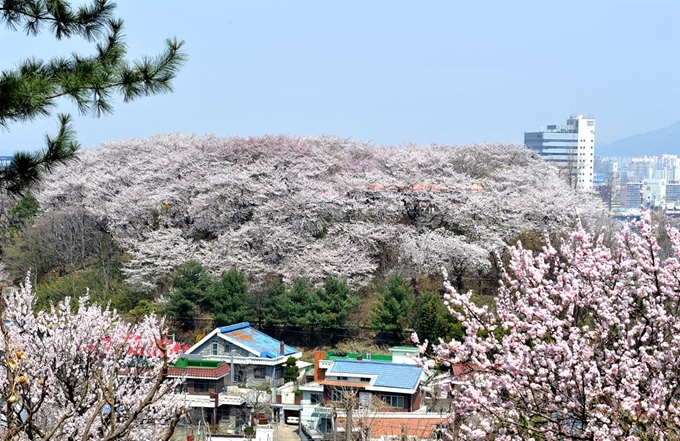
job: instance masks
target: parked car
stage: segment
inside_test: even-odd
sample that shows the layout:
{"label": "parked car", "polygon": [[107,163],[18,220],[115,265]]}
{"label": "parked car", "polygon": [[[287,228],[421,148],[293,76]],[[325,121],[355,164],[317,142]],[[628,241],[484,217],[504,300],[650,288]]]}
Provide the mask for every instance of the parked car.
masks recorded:
{"label": "parked car", "polygon": [[299,417],[297,416],[289,416],[291,415],[287,416],[285,422],[287,423],[285,424],[295,425],[299,425]]}

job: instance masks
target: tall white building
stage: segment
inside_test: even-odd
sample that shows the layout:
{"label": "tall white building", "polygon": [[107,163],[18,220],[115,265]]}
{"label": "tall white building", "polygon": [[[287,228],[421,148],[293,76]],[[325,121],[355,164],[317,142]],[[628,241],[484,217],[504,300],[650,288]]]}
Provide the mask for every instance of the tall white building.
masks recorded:
{"label": "tall white building", "polygon": [[538,132],[524,132],[524,144],[541,155],[542,158],[548,161],[555,162],[564,173],[566,178],[572,187],[585,190],[592,190],[593,184],[594,151],[595,141],[595,119],[580,115],[569,117],[566,125],[548,125],[546,130]]}

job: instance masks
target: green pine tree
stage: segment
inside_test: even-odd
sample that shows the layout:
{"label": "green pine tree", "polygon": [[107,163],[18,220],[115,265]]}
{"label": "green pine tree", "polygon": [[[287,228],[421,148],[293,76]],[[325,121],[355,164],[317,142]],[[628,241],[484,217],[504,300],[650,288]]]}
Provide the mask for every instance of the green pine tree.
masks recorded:
{"label": "green pine tree", "polygon": [[401,277],[391,277],[378,287],[377,293],[379,299],[372,309],[370,323],[370,327],[378,333],[381,338],[387,338],[394,343],[399,343],[403,340],[406,330],[410,327],[412,319],[412,307],[414,303],[414,292],[411,286]]}
{"label": "green pine tree", "polygon": [[197,317],[201,310],[207,303],[205,298],[206,293],[213,283],[213,279],[204,267],[198,262],[192,261],[178,267],[170,279],[169,300],[166,306],[165,311],[168,315],[182,322],[182,328],[187,329],[192,325],[191,321]]}
{"label": "green pine tree", "polygon": [[452,339],[462,340],[464,333],[464,329],[460,323],[451,315],[444,305],[443,301],[437,293],[431,292],[423,292],[419,297],[415,303],[414,312],[413,326],[421,341],[427,339],[430,343],[439,344],[439,337],[448,342]]}
{"label": "green pine tree", "polygon": [[288,318],[280,306],[286,297],[286,288],[282,281],[277,278],[271,282],[267,288],[264,303],[263,314],[265,326],[271,327],[286,324]]}
{"label": "green pine tree", "polygon": [[309,307],[312,302],[313,294],[310,289],[309,282],[306,278],[296,278],[290,288],[286,290],[286,294],[281,300],[280,305],[282,317],[287,318],[289,326],[294,329],[307,329],[311,326],[312,314]]}
{"label": "green pine tree", "polygon": [[[171,82],[187,57],[181,50],[183,43],[169,38],[163,53],[156,57],[144,57],[140,60],[132,61],[126,59],[127,47],[122,34],[123,20],[114,17],[115,4],[108,0],[93,0],[91,4],[75,7],[65,0],[6,0],[0,3],[0,23],[11,29],[22,29],[28,35],[37,35],[46,28],[59,40],[80,37],[95,45],[92,55],[72,54],[68,57],[58,56],[46,61],[28,57],[18,63],[17,68],[0,72],[0,129],[8,129],[12,123],[27,122],[51,115],[60,98],[68,98],[77,106],[80,113],[98,116],[114,111],[111,102],[114,95],[121,95],[126,102],[145,96],[171,92]],[[23,195],[57,164],[65,163],[75,158],[79,147],[69,115],[58,114],[59,128],[57,136],[46,136],[46,147],[40,152],[18,151],[11,165],[0,170],[0,189],[12,195]]]}
{"label": "green pine tree", "polygon": [[236,268],[232,268],[228,271],[224,272],[218,280],[207,290],[206,299],[207,309],[211,312],[213,319],[218,326],[230,325],[244,321],[248,321],[252,319],[254,312],[252,305],[252,299],[249,294],[248,285],[245,275]]}
{"label": "green pine tree", "polygon": [[359,298],[351,292],[350,288],[346,281],[333,277],[326,277],[323,287],[314,292],[314,305],[310,312],[312,317],[312,324],[323,332],[330,341],[331,345],[336,345],[339,334],[345,326],[348,318],[358,304]]}
{"label": "green pine tree", "polygon": [[35,197],[31,194],[28,194],[19,200],[13,207],[9,209],[7,213],[9,216],[9,224],[7,228],[7,232],[10,237],[14,236],[28,224],[32,223],[33,218],[39,214],[41,210],[39,203]]}

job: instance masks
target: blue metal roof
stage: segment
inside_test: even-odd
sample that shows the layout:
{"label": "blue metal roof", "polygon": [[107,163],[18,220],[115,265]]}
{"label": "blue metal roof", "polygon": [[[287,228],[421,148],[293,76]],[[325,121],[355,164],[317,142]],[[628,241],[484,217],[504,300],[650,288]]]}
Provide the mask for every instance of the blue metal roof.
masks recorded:
{"label": "blue metal roof", "polygon": [[327,374],[343,374],[376,375],[377,377],[372,386],[379,387],[386,387],[406,389],[413,389],[418,385],[422,372],[422,368],[415,365],[366,361],[344,360],[335,360]]}
{"label": "blue metal roof", "polygon": [[[260,357],[267,358],[276,358],[280,356],[280,341],[250,326],[248,322],[244,322],[232,325],[218,328],[222,335],[258,353]],[[284,355],[291,355],[301,352],[296,349],[288,345],[284,345]]]}
{"label": "blue metal roof", "polygon": [[222,333],[227,333],[236,330],[249,327],[249,322],[242,322],[232,325],[224,326],[219,328],[221,334]]}

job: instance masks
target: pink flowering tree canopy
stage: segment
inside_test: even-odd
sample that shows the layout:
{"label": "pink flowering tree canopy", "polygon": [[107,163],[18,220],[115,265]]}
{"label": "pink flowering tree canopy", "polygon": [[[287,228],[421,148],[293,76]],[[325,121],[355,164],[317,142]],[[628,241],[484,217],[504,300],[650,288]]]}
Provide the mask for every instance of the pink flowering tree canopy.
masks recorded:
{"label": "pink flowering tree canopy", "polygon": [[173,357],[172,348],[167,347],[162,320],[150,315],[134,325],[124,322],[115,311],[88,304],[87,296],[82,296],[73,308],[69,298],[46,311],[34,310],[34,297],[28,279],[22,288],[3,295],[0,331],[0,396],[1,411],[0,436],[2,440],[168,440],[184,410],[181,395],[175,393],[176,383],[167,379],[167,368]]}
{"label": "pink flowering tree canopy", "polygon": [[433,362],[454,367],[453,372],[469,371],[465,376],[451,376],[451,383],[443,386],[451,391],[455,413],[452,417],[452,436],[457,439],[483,439],[491,434],[498,440],[680,440],[680,234],[677,229],[667,228],[672,250],[669,256],[661,258],[655,234],[657,227],[646,214],[642,220],[628,225],[619,233],[614,250],[604,246],[602,238],[592,236],[580,226],[557,250],[550,242],[536,255],[519,244],[510,250],[511,255],[494,307],[479,307],[471,301],[471,293],[458,293],[447,281],[445,298],[450,310],[466,327],[465,340],[435,343]]}

